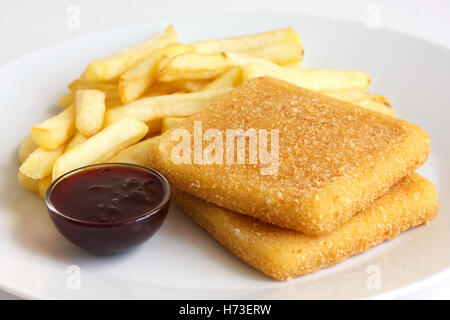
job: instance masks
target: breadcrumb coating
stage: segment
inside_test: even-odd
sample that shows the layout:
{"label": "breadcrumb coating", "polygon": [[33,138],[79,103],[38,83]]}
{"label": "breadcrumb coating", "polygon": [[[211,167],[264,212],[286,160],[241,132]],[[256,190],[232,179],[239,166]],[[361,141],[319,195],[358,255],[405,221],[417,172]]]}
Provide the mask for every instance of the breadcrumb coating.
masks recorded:
{"label": "breadcrumb coating", "polygon": [[186,193],[178,190],[173,190],[173,198],[178,206],[213,237],[238,257],[251,266],[272,278],[278,280],[286,280],[293,277],[306,274],[337,263],[351,256],[362,252],[409,229],[425,223],[434,217],[438,209],[437,193],[433,185],[429,181],[414,172],[412,175],[404,178],[387,193],[376,200],[367,208],[359,213],[338,229],[328,234],[320,236],[309,236],[298,232],[280,228],[222,208]]}
{"label": "breadcrumb coating", "polygon": [[[430,151],[429,138],[425,131],[409,122],[375,112],[307,90],[281,80],[268,77],[262,77],[247,81],[206,108],[163,134],[155,145],[150,148],[150,166],[163,173],[174,187],[220,206],[278,226],[313,235],[326,234],[336,229],[374,200],[388,191],[390,187],[406,175],[411,173],[425,162]],[[193,135],[194,121],[201,121],[203,132],[211,128],[224,132],[228,129],[279,129],[279,164],[278,175],[262,175],[261,170],[267,164],[176,164],[171,161],[171,150],[180,142],[171,140],[171,135],[174,130],[182,128],[187,130]],[[211,142],[203,141],[203,149]]]}

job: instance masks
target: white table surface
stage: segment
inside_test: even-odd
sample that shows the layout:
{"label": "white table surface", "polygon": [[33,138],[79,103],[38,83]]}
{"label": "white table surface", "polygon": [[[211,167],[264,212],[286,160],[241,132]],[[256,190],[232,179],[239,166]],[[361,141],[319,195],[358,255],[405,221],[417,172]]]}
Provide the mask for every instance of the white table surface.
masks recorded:
{"label": "white table surface", "polygon": [[[232,0],[222,1],[200,0],[146,0],[58,0],[42,0],[38,1],[24,0],[3,0],[0,5],[0,38],[3,44],[0,53],[0,65],[13,58],[52,43],[82,34],[119,25],[160,17],[213,12],[265,12],[325,16],[366,23],[372,9],[380,10],[380,28],[392,29],[420,37],[450,48],[450,0],[343,0],[339,1],[327,0],[304,1],[296,0]],[[408,299],[450,299],[450,279],[402,298]],[[74,4],[80,12],[80,28],[67,28],[67,19]],[[0,300],[18,298],[0,290]]]}

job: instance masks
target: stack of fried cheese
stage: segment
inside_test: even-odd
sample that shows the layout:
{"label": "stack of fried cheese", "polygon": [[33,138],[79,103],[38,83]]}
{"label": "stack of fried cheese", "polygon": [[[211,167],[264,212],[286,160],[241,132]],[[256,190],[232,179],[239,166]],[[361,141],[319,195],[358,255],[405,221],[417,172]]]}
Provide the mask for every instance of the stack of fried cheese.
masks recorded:
{"label": "stack of fried cheese", "polygon": [[[183,121],[160,136],[150,147],[149,165],[164,174],[172,185],[174,202],[198,224],[235,255],[258,270],[277,280],[284,280],[332,265],[432,219],[438,210],[437,194],[433,185],[414,171],[426,161],[430,150],[428,134],[412,123],[334,99],[273,78],[262,77],[247,81],[197,114]],[[252,142],[256,132],[258,149]],[[231,131],[236,133],[233,141],[229,141]],[[246,153],[242,157],[242,142]]]}

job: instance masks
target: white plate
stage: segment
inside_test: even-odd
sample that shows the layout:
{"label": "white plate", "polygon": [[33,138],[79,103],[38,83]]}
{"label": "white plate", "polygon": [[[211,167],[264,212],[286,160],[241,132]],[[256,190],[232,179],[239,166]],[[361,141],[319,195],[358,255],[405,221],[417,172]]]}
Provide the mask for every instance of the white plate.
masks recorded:
{"label": "white plate", "polygon": [[[0,67],[1,144],[0,177],[0,288],[22,297],[33,298],[206,298],[267,299],[333,298],[394,297],[428,285],[449,275],[450,261],[450,232],[448,222],[450,215],[450,153],[448,147],[449,131],[448,127],[450,92],[447,87],[450,71],[450,54],[448,50],[423,40],[387,30],[369,30],[363,25],[325,18],[263,14],[216,14],[161,19],[93,33],[52,45],[21,57]],[[133,252],[122,256],[100,257],[90,255],[69,244],[53,226],[39,197],[19,187],[16,176],[18,166],[16,153],[18,145],[31,126],[60,110],[55,101],[66,92],[66,84],[77,77],[90,60],[135,43],[165,28],[169,24],[174,24],[181,40],[186,42],[259,32],[291,25],[302,35],[305,49],[304,67],[326,67],[363,70],[372,76],[370,91],[388,96],[400,116],[418,124],[428,131],[432,139],[433,152],[430,161],[419,171],[434,182],[439,191],[441,204],[440,214],[430,224],[405,233],[393,240],[335,266],[288,282],[275,282],[247,266],[214,241],[177,209],[173,207],[161,230],[149,241]],[[81,273],[80,289],[72,289],[70,269],[71,264],[79,266]],[[380,288],[371,289],[366,284],[374,269],[379,270]]]}

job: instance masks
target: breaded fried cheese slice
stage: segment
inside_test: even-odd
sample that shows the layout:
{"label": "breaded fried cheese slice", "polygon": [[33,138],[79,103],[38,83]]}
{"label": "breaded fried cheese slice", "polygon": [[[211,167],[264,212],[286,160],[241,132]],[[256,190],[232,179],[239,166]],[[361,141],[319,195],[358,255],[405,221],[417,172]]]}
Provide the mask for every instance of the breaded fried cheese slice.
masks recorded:
{"label": "breaded fried cheese slice", "polygon": [[293,277],[306,274],[337,263],[351,256],[362,252],[409,229],[425,223],[434,217],[438,209],[437,193],[433,185],[428,180],[414,173],[404,178],[387,193],[376,200],[371,206],[360,212],[338,229],[328,234],[321,236],[308,236],[298,232],[280,228],[222,208],[195,197],[185,192],[174,190],[173,197],[178,206],[214,238],[239,258],[251,266],[272,278],[278,280],[286,280]]}
{"label": "breaded fried cheese slice", "polygon": [[409,122],[375,112],[313,92],[275,78],[261,77],[246,82],[220,98],[205,109],[164,133],[150,151],[150,166],[163,173],[174,187],[220,206],[278,226],[313,235],[325,234],[337,228],[375,199],[384,194],[392,185],[424,163],[430,150],[429,137],[424,130]]}

